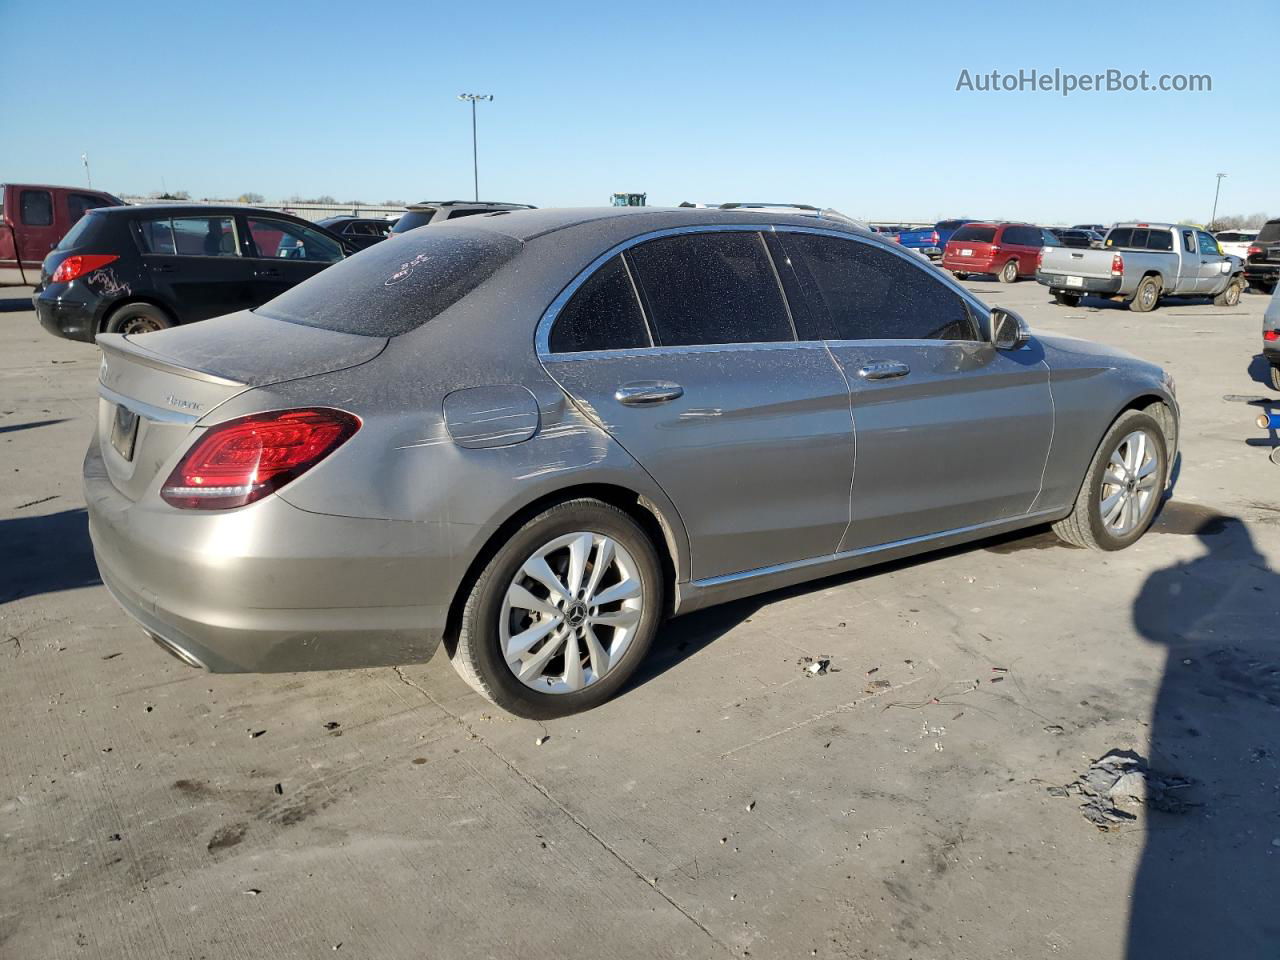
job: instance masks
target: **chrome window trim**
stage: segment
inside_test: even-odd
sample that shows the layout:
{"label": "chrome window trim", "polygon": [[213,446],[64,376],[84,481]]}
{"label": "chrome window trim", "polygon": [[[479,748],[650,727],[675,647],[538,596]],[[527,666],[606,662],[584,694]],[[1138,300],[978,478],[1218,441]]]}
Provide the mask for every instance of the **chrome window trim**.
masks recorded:
{"label": "chrome window trim", "polygon": [[[803,225],[767,223],[704,224],[665,228],[641,234],[618,243],[597,257],[574,277],[553,300],[540,317],[535,333],[535,353],[541,361],[579,360],[632,354],[685,353],[820,345],[825,341],[789,341],[663,346],[555,353],[550,350],[549,341],[551,328],[562,309],[587,279],[612,258],[644,242],[665,237],[703,233],[734,232],[806,233],[846,240],[890,252],[917,270],[936,270],[934,278],[978,311],[979,320],[990,315],[990,308],[950,276],[929,265],[920,263],[915,256],[878,237],[874,234]],[[945,340],[826,341],[843,344],[892,343],[990,343],[988,331],[979,328],[980,340],[949,341]],[[783,291],[783,300],[789,312],[791,308]]]}
{"label": "chrome window trim", "polygon": [[152,405],[136,399],[122,395],[99,383],[99,393],[101,397],[115,404],[126,408],[148,420],[167,423],[184,424],[194,424],[201,416],[185,414]]}

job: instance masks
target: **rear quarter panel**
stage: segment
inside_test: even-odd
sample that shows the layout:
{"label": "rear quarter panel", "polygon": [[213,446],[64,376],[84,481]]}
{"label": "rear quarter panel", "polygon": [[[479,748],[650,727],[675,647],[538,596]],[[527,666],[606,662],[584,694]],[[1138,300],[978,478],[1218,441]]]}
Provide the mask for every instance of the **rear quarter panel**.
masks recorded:
{"label": "rear quarter panel", "polygon": [[[1178,408],[1159,366],[1094,342],[1059,336],[1036,336],[1045,348],[1045,360],[1050,369],[1050,384],[1054,407],[1054,433],[1042,490],[1035,506],[1036,510],[1067,509],[1073,503],[1090,462],[1105,432],[1119,415],[1137,399],[1146,398],[1162,400],[1171,408],[1175,442],[1177,434]],[[1171,450],[1170,470],[1177,443]]]}

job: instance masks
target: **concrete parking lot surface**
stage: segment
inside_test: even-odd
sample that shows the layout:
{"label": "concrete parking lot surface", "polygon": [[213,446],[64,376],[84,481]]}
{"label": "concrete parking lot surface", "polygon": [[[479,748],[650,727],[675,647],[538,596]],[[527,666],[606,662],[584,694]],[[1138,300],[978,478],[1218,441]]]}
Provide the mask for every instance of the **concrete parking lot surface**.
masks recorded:
{"label": "concrete parking lot surface", "polygon": [[[1092,301],[1073,309],[1053,305],[1040,285],[970,282],[984,298],[1022,311],[1034,328],[1096,339],[1163,363],[1176,375],[1183,412],[1183,454],[1174,493],[1152,533],[1130,550],[1106,556],[1067,548],[1039,530],[733,604],[670,623],[639,680],[604,708],[545,725],[506,717],[470,692],[442,656],[426,666],[301,675],[212,676],[184,666],[145,638],[100,586],[88,542],[78,469],[96,414],[97,349],[47,336],[25,309],[0,313],[0,958],[417,958],[556,957],[1152,958],[1280,957],[1280,467],[1269,463],[1253,405],[1224,396],[1269,397],[1256,356],[1264,297],[1247,296],[1238,308],[1171,303],[1146,316]],[[1157,771],[1192,781],[1104,833],[1081,815],[1082,796],[1064,788],[1111,749],[1133,751]],[[829,672],[810,674],[803,658],[830,658]]]}

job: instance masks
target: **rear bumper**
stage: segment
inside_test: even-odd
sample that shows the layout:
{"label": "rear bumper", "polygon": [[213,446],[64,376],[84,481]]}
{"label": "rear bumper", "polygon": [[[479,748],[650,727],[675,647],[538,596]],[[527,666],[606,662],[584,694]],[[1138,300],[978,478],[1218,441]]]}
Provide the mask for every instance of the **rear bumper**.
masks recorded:
{"label": "rear bumper", "polygon": [[1247,280],[1260,280],[1268,282],[1275,282],[1280,279],[1280,263],[1257,263],[1246,261],[1244,265],[1244,274]]}
{"label": "rear bumper", "polygon": [[997,272],[1000,268],[995,261],[989,258],[963,258],[944,254],[942,258],[942,267],[954,272],[983,274]]}
{"label": "rear bumper", "polygon": [[1123,282],[1123,277],[1100,278],[1081,277],[1081,285],[1068,284],[1067,275],[1036,272],[1036,278],[1037,282],[1053,289],[1067,292],[1090,293],[1099,293],[1114,295],[1120,293]]}
{"label": "rear bumper", "polygon": [[37,316],[42,327],[51,334],[68,339],[93,342],[97,329],[97,320],[95,306],[79,301],[49,295],[47,289],[36,292],[32,299]]}
{"label": "rear bumper", "polygon": [[95,439],[84,461],[84,480],[90,535],[102,580],[124,611],[184,660],[214,672],[273,672],[352,668],[426,662],[439,647],[456,578],[449,558],[431,559],[431,525],[322,515],[301,511],[275,495],[241,510],[200,512],[137,505],[119,493],[109,479]]}
{"label": "rear bumper", "polygon": [[1275,342],[1264,341],[1262,352],[1264,358],[1273,366],[1280,367],[1280,345]]}

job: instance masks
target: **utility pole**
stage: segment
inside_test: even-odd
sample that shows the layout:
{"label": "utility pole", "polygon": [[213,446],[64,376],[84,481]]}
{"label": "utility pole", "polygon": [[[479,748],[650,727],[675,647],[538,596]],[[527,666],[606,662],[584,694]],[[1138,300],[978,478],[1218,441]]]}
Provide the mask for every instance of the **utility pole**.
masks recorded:
{"label": "utility pole", "polygon": [[1225,173],[1216,173],[1217,178],[1215,192],[1215,196],[1212,215],[1208,226],[1208,230],[1212,231],[1216,222],[1216,212],[1221,184],[1221,180],[1229,175]]}
{"label": "utility pole", "polygon": [[92,189],[92,182],[90,170],[89,159],[86,151],[82,155],[81,159],[86,173],[87,183],[89,188]]}
{"label": "utility pole", "polygon": [[478,180],[477,124],[476,115],[476,101],[491,101],[495,98],[490,94],[478,94],[464,93],[457,96],[460,101],[469,101],[471,106],[473,135],[473,170],[474,196],[475,201],[479,201]]}

